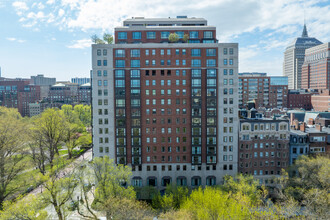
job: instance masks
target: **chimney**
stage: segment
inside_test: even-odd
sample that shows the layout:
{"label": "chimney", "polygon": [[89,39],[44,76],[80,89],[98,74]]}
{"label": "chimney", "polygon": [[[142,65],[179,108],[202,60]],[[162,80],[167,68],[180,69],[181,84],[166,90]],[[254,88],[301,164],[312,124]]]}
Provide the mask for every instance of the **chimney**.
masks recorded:
{"label": "chimney", "polygon": [[300,124],[300,131],[305,132],[306,126],[305,122],[304,122]]}
{"label": "chimney", "polygon": [[309,118],[308,121],[308,125],[313,125],[314,123],[314,122],[313,118]]}
{"label": "chimney", "polygon": [[322,128],[321,124],[316,124],[315,127],[318,131],[322,132]]}
{"label": "chimney", "polygon": [[292,123],[293,126],[295,130],[299,130],[299,121],[298,120],[294,120]]}
{"label": "chimney", "polygon": [[294,125],[294,120],[295,118],[294,113],[291,112],[290,117],[290,124],[293,125]]}

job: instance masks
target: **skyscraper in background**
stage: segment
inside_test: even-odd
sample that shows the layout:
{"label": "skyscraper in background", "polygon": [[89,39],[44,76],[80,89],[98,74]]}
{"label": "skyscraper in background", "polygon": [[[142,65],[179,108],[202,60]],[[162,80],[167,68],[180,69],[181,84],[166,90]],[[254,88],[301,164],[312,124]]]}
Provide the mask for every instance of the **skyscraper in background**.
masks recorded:
{"label": "skyscraper in background", "polygon": [[297,37],[291,44],[289,44],[284,53],[283,71],[283,75],[288,77],[288,89],[300,89],[301,87],[301,78],[302,66],[304,62],[305,52],[306,49],[322,44],[323,43],[313,37],[309,37],[308,34],[306,25],[304,25],[304,28],[301,37]]}

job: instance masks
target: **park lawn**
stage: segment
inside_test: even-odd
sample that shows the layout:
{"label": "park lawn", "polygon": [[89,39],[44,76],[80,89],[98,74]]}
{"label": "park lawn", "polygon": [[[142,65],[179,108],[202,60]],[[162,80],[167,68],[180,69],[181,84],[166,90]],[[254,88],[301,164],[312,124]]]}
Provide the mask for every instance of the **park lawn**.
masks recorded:
{"label": "park lawn", "polygon": [[59,155],[62,156],[68,154],[68,150],[67,149],[65,150],[59,150]]}

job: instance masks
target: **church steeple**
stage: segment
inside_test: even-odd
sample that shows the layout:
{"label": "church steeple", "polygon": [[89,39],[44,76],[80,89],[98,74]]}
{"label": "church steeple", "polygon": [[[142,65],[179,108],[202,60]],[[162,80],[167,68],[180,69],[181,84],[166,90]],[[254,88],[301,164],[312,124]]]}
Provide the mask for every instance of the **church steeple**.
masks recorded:
{"label": "church steeple", "polygon": [[306,24],[304,24],[303,33],[302,31],[302,36],[300,37],[308,37],[308,34]]}

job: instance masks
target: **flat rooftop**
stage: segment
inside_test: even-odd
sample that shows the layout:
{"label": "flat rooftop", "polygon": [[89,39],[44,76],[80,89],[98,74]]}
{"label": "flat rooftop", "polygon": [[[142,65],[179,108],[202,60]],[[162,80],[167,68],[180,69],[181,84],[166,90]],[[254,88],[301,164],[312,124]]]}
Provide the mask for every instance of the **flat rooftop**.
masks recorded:
{"label": "flat rooftop", "polygon": [[167,18],[155,18],[135,17],[130,18],[132,19],[127,19],[123,21],[123,26],[207,26],[207,20],[203,18],[190,17],[184,16],[178,16],[174,18],[169,17]]}

